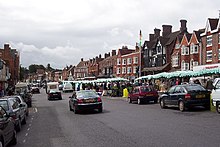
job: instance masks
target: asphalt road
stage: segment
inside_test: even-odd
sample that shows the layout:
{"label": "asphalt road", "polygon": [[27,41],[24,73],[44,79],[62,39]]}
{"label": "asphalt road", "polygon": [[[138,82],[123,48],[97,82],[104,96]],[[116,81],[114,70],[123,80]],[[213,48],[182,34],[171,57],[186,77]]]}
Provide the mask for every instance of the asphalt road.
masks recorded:
{"label": "asphalt road", "polygon": [[159,104],[145,104],[141,105],[133,104],[128,104],[128,102],[120,98],[103,98],[104,106],[104,110],[102,114],[95,111],[86,112],[79,114],[75,114],[68,109],[68,98],[72,93],[67,93],[63,94],[63,100],[52,101],[48,101],[44,90],[42,89],[40,94],[33,94],[33,106],[30,110],[30,115],[27,120],[27,124],[22,126],[22,130],[17,134],[18,138],[18,143],[15,147],[175,147],[179,146],[190,147],[215,147],[220,146],[220,115],[216,113],[205,110],[199,107],[193,110],[185,112],[181,112],[174,108],[168,109],[161,109]]}

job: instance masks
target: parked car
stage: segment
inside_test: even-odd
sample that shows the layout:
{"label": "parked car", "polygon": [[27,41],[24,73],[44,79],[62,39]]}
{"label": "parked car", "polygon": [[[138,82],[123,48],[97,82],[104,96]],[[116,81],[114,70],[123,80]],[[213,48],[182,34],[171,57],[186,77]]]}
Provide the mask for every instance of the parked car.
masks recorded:
{"label": "parked car", "polygon": [[22,112],[23,110],[26,115],[27,117],[29,114],[29,110],[27,105],[23,98],[19,95],[15,95],[12,97],[15,97],[17,101],[18,101],[20,106],[21,106]]}
{"label": "parked car", "polygon": [[34,94],[36,93],[40,93],[40,89],[37,84],[33,84],[31,87],[31,93]]}
{"label": "parked car", "polygon": [[216,110],[219,114],[220,112],[220,78],[216,78],[213,83],[213,89],[211,95],[211,97],[212,105],[216,107]]}
{"label": "parked car", "polygon": [[30,90],[29,85],[26,83],[17,83],[15,86],[15,94],[18,95],[22,96],[22,97],[26,103],[27,103],[28,107],[32,107],[32,94]]}
{"label": "parked car", "polygon": [[68,98],[70,98],[69,101],[69,109],[70,111],[74,111],[75,114],[79,112],[81,110],[89,110],[98,109],[99,112],[101,112],[103,111],[102,100],[100,96],[98,96],[96,92],[92,90],[83,90],[79,91],[73,92],[73,95]]}
{"label": "parked car", "polygon": [[66,92],[73,92],[74,91],[73,86],[71,83],[65,83],[63,86],[62,92],[63,90],[64,94]]}
{"label": "parked car", "polygon": [[7,114],[13,118],[15,123],[15,129],[19,132],[21,130],[21,126],[22,124],[26,124],[26,115],[24,111],[20,108],[24,106],[20,105],[18,101],[12,96],[9,96],[7,97],[0,98],[0,106],[1,106],[6,110]]}
{"label": "parked car", "polygon": [[203,106],[208,109],[210,108],[210,94],[211,92],[203,88],[201,85],[197,84],[185,84],[181,85],[176,85],[172,87],[165,93],[160,96],[159,99],[160,104],[161,108],[164,108],[168,106],[175,106],[179,107],[179,110],[182,111],[186,110],[186,108],[189,108],[195,106]]}
{"label": "parked car", "polygon": [[59,83],[57,82],[50,82],[48,83],[47,84],[47,90],[48,100],[57,99],[63,100],[62,99],[62,95],[59,89],[59,85],[58,87]]}
{"label": "parked car", "polygon": [[159,96],[157,91],[151,86],[137,86],[136,88],[135,86],[131,93],[129,93],[128,99],[129,103],[132,103],[133,101],[137,101],[138,105],[139,104],[146,102],[154,101],[154,103],[157,103],[158,102],[158,98]]}
{"label": "parked car", "polygon": [[12,145],[16,145],[17,144],[17,140],[16,131],[14,127],[14,121],[7,113],[4,109],[4,108],[0,106],[0,147],[5,147],[10,144]]}

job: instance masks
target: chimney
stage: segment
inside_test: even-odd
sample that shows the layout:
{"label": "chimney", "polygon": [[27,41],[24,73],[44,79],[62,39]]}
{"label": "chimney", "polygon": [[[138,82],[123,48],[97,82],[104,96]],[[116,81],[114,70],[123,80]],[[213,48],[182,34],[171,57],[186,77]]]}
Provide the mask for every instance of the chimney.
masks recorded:
{"label": "chimney", "polygon": [[99,54],[99,58],[101,59],[101,54]]}
{"label": "chimney", "polygon": [[6,50],[10,50],[10,48],[9,44],[4,44],[4,49]]}
{"label": "chimney", "polygon": [[104,55],[104,58],[107,58],[108,56],[106,52]]}
{"label": "chimney", "polygon": [[184,19],[180,20],[181,25],[180,29],[181,33],[183,32],[187,32],[187,27],[186,26],[187,20],[182,20]]}
{"label": "chimney", "polygon": [[162,35],[163,37],[169,35],[172,31],[172,26],[170,25],[162,25],[163,30]]}
{"label": "chimney", "polygon": [[112,50],[112,56],[115,56],[116,54],[116,50]]}
{"label": "chimney", "polygon": [[154,39],[154,34],[149,34],[149,41],[155,40]]}
{"label": "chimney", "polygon": [[154,31],[154,37],[156,38],[160,36],[160,31],[162,30],[155,28]]}
{"label": "chimney", "polygon": [[108,54],[108,57],[110,57],[111,53],[110,55],[110,51]]}
{"label": "chimney", "polygon": [[83,58],[81,58],[81,61],[83,61]]}

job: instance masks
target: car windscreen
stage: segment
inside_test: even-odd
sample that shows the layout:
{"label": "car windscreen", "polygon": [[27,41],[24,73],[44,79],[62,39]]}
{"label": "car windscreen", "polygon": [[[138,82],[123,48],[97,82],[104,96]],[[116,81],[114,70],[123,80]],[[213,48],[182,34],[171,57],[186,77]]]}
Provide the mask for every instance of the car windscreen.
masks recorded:
{"label": "car windscreen", "polygon": [[94,98],[99,96],[93,91],[86,91],[80,92],[81,91],[77,92],[77,98],[79,99],[90,98]]}
{"label": "car windscreen", "polygon": [[197,91],[205,91],[205,88],[201,87],[203,86],[197,85],[190,85],[185,87],[188,92]]}
{"label": "car windscreen", "polygon": [[153,91],[151,87],[142,87],[140,88],[141,92],[148,92]]}
{"label": "car windscreen", "polygon": [[0,100],[0,106],[2,106],[7,112],[9,109],[9,108],[7,100]]}

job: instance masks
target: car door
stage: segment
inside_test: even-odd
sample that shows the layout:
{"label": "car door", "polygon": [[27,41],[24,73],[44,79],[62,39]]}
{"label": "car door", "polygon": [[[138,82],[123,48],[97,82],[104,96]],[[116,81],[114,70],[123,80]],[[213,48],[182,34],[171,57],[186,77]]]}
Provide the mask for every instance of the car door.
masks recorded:
{"label": "car door", "polygon": [[139,87],[137,87],[134,89],[133,98],[132,100],[137,101],[137,100],[139,97]]}
{"label": "car door", "polygon": [[26,113],[26,108],[24,104],[22,104],[21,100],[17,97],[15,97],[15,98],[19,105],[21,112],[22,119],[24,117]]}
{"label": "car door", "polygon": [[11,118],[7,116],[7,114],[5,110],[1,107],[0,108],[0,129],[1,129],[3,134],[4,134],[5,139],[5,143],[8,143],[11,139],[13,135],[14,129],[14,124],[12,122]]}
{"label": "car door", "polygon": [[175,91],[176,86],[174,86],[170,88],[167,94],[168,95],[164,97],[164,100],[165,104],[170,105],[172,104],[172,98],[174,94],[174,89]]}
{"label": "car door", "polygon": [[176,86],[176,88],[175,88],[173,93],[171,97],[171,105],[178,105],[179,98],[182,92],[181,91],[181,87],[180,86]]}

